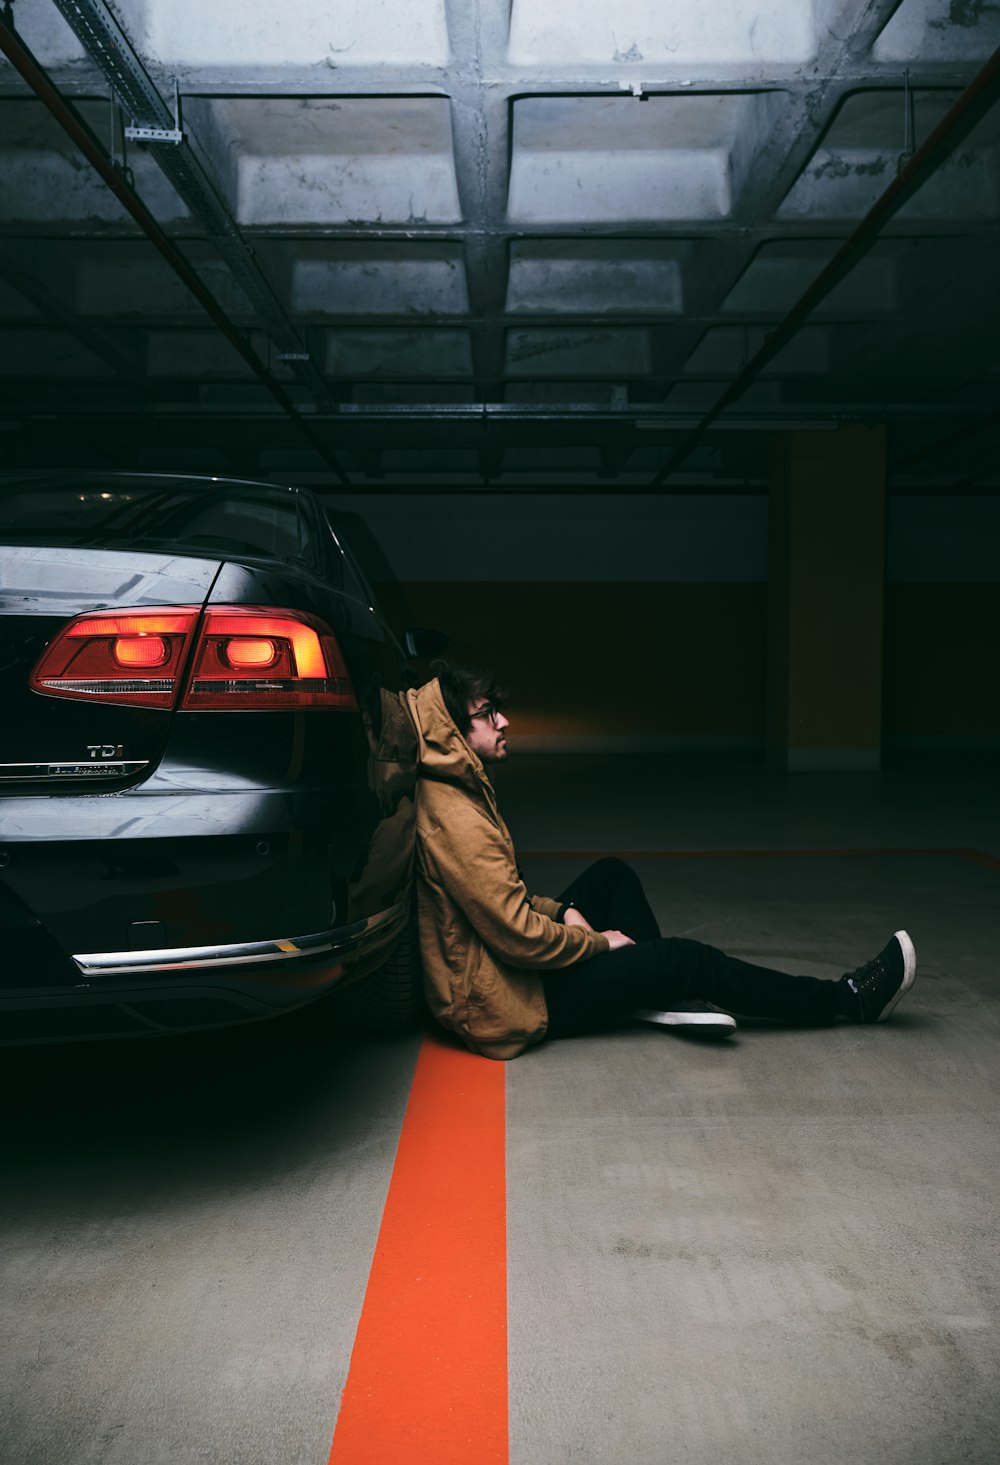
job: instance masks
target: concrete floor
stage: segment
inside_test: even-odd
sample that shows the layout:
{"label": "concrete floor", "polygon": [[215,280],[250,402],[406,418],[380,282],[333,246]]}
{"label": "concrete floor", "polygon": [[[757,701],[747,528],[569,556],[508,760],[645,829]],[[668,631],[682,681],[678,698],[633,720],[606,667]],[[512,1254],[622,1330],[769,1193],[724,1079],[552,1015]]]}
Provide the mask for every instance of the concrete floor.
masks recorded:
{"label": "concrete floor", "polygon": [[[997,1280],[1000,869],[946,851],[976,849],[1000,857],[1000,766],[903,764],[882,775],[778,776],[751,762],[524,758],[501,772],[500,793],[534,889],[555,891],[592,852],[633,851],[664,925],[772,964],[830,977],[868,957],[902,924],[914,935],[920,966],[917,987],[888,1025],[801,1032],[748,1023],[726,1044],[704,1044],[639,1027],[536,1049],[507,1067],[510,1458],[512,1465],[700,1465],[724,1459],[743,1465],[945,1465],[996,1461],[1000,1424]],[[16,1050],[4,1054],[2,1465],[321,1464],[327,1459],[420,1037],[345,1046],[295,1022],[167,1043]],[[738,851],[892,850],[891,854],[740,855]],[[713,858],[663,858],[683,850],[721,852]]]}

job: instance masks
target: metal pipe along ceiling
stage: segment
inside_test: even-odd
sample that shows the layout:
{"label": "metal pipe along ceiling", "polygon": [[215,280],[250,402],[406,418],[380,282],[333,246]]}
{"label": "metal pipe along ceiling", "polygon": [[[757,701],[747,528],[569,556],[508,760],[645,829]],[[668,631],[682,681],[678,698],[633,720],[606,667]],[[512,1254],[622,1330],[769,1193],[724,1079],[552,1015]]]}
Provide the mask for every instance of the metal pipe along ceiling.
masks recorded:
{"label": "metal pipe along ceiling", "polygon": [[182,129],[178,140],[170,131],[177,123],[125,34],[102,0],[53,0],[57,8],[104,75],[116,99],[123,104],[134,125],[171,135],[170,142],[150,137],[144,144],[193,217],[202,225],[256,311],[259,322],[285,356],[296,379],[309,390],[320,407],[330,407],[329,388],[236,223]]}
{"label": "metal pipe along ceiling", "polygon": [[743,394],[761,372],[785,346],[816,307],[868,252],[881,229],[919,188],[953,148],[989,111],[1000,93],[1000,51],[999,47],[915,154],[879,198],[845,242],[697,426],[674,451],[665,466],[650,480],[650,488],[661,485],[681,466],[720,414]]}
{"label": "metal pipe along ceiling", "polygon": [[279,383],[274,380],[250,345],[202,282],[189,263],[111,161],[102,145],[54,85],[5,17],[0,16],[0,48],[34,93],[49,111],[230,343],[344,487],[351,484],[331,451],[300,413]]}

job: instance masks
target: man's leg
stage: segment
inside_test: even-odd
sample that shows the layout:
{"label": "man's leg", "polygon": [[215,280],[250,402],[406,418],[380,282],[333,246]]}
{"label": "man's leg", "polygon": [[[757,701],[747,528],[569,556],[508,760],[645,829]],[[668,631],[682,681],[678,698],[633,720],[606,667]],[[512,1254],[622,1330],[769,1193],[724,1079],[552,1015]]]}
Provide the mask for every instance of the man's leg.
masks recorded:
{"label": "man's leg", "polygon": [[558,898],[565,904],[572,903],[596,930],[621,930],[638,943],[660,938],[661,933],[638,876],[625,861],[608,856],[587,867]]}
{"label": "man's leg", "polygon": [[687,998],[699,997],[727,1011],[802,1025],[830,1024],[838,1015],[856,1016],[850,1005],[852,998],[844,983],[792,975],[732,958],[716,948],[685,938],[663,938],[602,954],[544,977],[544,990],[549,1013],[549,1037],[561,1037],[601,1030],[642,1009],[668,1009]]}
{"label": "man's leg", "polygon": [[[660,939],[660,930],[638,876],[628,864],[616,857],[607,857],[589,866],[560,897],[561,902],[573,904],[597,930],[613,929],[622,931],[638,943]],[[700,998],[684,998],[654,1009],[638,1009],[636,1017],[679,1032],[705,1037],[728,1037],[736,1030],[736,1022],[731,1015],[720,1012]]]}

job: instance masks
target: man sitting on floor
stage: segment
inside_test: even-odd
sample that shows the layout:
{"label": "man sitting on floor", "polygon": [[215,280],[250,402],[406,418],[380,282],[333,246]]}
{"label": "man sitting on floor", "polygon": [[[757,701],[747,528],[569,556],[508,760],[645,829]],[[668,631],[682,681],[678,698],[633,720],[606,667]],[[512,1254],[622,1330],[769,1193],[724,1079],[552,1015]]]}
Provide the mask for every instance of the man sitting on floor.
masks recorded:
{"label": "man sitting on floor", "polygon": [[557,899],[528,895],[487,769],[508,756],[503,696],[486,672],[438,664],[436,678],[406,695],[419,737],[417,844],[420,941],[428,1000],[435,1017],[474,1051],[492,1058],[510,1059],[544,1038],[560,1038],[601,1030],[635,1014],[673,1025],[702,1022],[735,1028],[732,1013],[810,1025],[831,1023],[837,1018],[866,1023],[884,1020],[914,982],[916,954],[905,930],[896,933],[880,954],[836,981],[793,975],[747,963],[689,938],[662,937],[637,876],[621,860],[605,859],[590,867]]}

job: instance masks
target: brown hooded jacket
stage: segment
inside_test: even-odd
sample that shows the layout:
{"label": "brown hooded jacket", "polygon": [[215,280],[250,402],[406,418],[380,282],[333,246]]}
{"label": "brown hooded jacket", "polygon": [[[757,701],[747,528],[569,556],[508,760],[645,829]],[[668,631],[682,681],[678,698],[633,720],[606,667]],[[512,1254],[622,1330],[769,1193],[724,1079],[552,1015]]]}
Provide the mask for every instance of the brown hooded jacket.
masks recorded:
{"label": "brown hooded jacket", "polygon": [[544,970],[562,968],[609,949],[604,935],[557,921],[558,901],[529,895],[518,871],[512,839],[498,811],[494,791],[483,764],[456,729],[436,679],[406,695],[418,734],[417,834],[418,910],[426,995],[436,1020],[459,1035],[473,1051],[495,1059],[511,1059],[546,1035],[547,1014],[541,978]]}

